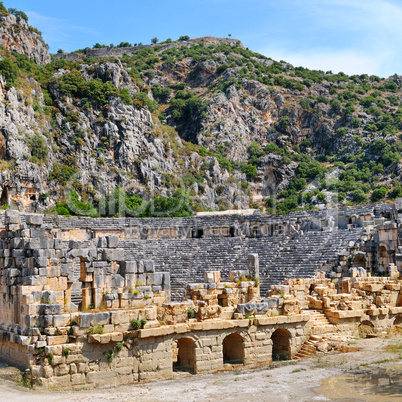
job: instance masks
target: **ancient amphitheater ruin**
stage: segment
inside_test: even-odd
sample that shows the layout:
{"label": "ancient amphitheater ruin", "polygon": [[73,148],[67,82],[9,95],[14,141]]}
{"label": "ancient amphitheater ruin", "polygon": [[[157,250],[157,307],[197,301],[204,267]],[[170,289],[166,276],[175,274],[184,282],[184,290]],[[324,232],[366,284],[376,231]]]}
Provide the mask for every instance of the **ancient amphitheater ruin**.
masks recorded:
{"label": "ancient amphitheater ruin", "polygon": [[402,269],[401,228],[399,215],[402,207],[399,199],[396,204],[377,204],[342,209],[292,213],[286,216],[264,216],[258,213],[203,216],[191,218],[157,219],[117,218],[113,219],[69,218],[17,213],[11,209],[0,215],[0,318],[0,359],[27,371],[35,385],[47,388],[72,389],[108,384],[113,385],[172,378],[176,369],[199,373],[211,372],[238,365],[261,365],[276,359],[301,358],[314,348],[314,342],[325,333],[364,333],[380,331],[402,322],[402,296],[399,275]]}

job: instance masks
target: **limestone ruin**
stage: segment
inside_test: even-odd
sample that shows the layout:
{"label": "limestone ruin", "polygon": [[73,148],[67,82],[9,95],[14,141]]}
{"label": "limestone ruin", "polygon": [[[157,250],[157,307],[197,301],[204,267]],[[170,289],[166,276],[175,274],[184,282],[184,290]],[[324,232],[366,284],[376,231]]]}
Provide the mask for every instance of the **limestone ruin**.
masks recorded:
{"label": "limestone ruin", "polygon": [[64,218],[6,211],[0,215],[0,304],[0,359],[27,371],[36,386],[61,389],[76,389],[104,384],[113,385],[172,378],[175,371],[185,370],[196,374],[211,372],[239,365],[257,366],[278,359],[302,358],[314,349],[314,343],[324,334],[370,334],[402,323],[402,297],[400,275],[402,268],[401,231],[398,204],[376,204],[345,209],[293,213],[287,216],[263,216],[255,213],[199,216],[194,218],[155,219],[118,218],[114,219]]}

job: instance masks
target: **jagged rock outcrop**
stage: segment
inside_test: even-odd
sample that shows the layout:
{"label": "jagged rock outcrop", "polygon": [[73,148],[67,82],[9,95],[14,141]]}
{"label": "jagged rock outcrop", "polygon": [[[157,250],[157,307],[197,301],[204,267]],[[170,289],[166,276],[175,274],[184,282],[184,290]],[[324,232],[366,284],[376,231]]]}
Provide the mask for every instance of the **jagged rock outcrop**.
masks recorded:
{"label": "jagged rock outcrop", "polygon": [[10,15],[4,16],[0,16],[0,44],[6,49],[10,51],[14,51],[18,53],[23,54],[33,60],[38,64],[46,64],[50,62],[51,58],[49,52],[49,47],[44,42],[39,31],[31,26],[20,16]]}

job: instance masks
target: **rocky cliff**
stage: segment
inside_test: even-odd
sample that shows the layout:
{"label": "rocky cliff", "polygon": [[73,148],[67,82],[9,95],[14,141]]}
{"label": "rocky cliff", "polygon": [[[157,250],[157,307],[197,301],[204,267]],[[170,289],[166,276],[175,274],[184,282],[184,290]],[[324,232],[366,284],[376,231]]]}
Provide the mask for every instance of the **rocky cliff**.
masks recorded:
{"label": "rocky cliff", "polygon": [[[197,210],[243,208],[251,205],[267,207],[271,213],[334,203],[361,203],[395,198],[402,195],[400,157],[401,145],[401,78],[396,76],[385,79],[368,75],[353,76],[296,68],[284,62],[277,62],[244,48],[238,40],[206,37],[192,40],[187,37],[148,46],[108,47],[81,50],[71,54],[58,54],[52,61],[38,34],[19,15],[0,16],[3,47],[0,51],[1,97],[0,166],[0,204],[11,204],[26,210],[56,209],[60,213],[96,214],[100,206],[108,216],[122,212],[119,197],[134,210],[155,197],[159,202],[152,213],[161,213],[175,205],[177,215]],[[149,205],[142,208],[143,217],[152,215]],[[186,208],[182,211],[178,199],[185,200]]]}
{"label": "rocky cliff", "polygon": [[4,13],[0,15],[0,45],[3,46],[6,50],[25,55],[34,61],[38,64],[43,64],[50,63],[51,59],[48,49],[48,45],[45,44],[39,31],[35,28],[29,25],[25,19],[21,16],[17,16]]}

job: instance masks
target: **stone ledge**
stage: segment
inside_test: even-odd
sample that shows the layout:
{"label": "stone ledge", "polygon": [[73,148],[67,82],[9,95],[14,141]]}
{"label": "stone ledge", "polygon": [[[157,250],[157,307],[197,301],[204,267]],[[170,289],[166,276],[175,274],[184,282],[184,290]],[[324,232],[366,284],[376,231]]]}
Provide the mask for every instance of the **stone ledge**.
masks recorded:
{"label": "stone ledge", "polygon": [[297,315],[285,316],[266,317],[260,318],[255,318],[254,320],[254,324],[257,325],[263,325],[261,326],[269,325],[284,324],[301,322],[305,322],[309,321],[311,315],[307,314],[295,314]]}
{"label": "stone ledge", "polygon": [[139,330],[138,333],[138,337],[141,338],[156,337],[168,335],[173,334],[175,331],[175,327],[171,325],[172,326],[162,326],[157,328],[143,329]]}
{"label": "stone ledge", "polygon": [[123,341],[123,333],[119,332],[110,332],[112,333],[102,334],[90,334],[88,337],[88,342],[89,344],[94,343],[106,344],[112,342],[118,342]]}
{"label": "stone ledge", "polygon": [[365,312],[364,310],[335,310],[333,311],[326,311],[325,313],[328,317],[343,318],[352,318],[364,316]]}

